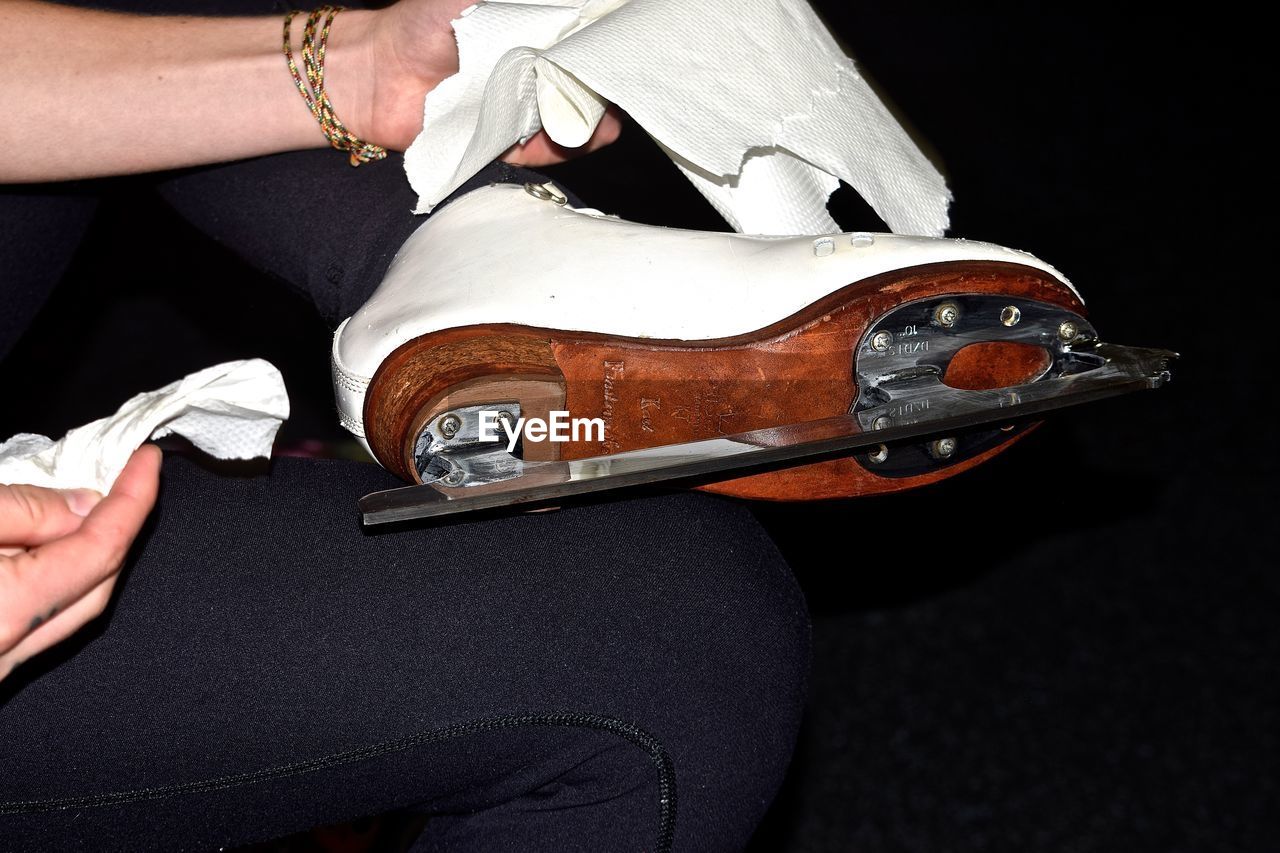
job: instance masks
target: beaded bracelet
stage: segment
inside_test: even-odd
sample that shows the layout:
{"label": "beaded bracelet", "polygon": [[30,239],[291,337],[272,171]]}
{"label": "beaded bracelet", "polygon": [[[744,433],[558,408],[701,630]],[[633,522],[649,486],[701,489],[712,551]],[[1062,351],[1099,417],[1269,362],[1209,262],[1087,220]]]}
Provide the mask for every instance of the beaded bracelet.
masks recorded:
{"label": "beaded bracelet", "polygon": [[[300,93],[330,143],[335,149],[349,152],[352,167],[368,162],[385,158],[388,154],[386,148],[358,139],[337,117],[324,87],[324,63],[328,36],[334,19],[345,8],[325,5],[317,8],[309,13],[305,24],[301,51],[306,79],[300,74],[291,50],[291,23],[297,11],[290,11],[284,18],[283,47],[289,70]],[[316,30],[322,17],[324,21],[316,40]]]}

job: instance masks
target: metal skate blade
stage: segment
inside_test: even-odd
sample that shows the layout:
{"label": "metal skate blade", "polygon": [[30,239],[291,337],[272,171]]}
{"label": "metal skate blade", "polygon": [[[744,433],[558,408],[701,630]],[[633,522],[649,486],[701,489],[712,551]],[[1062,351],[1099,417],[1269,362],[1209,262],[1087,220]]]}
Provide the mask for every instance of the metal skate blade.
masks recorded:
{"label": "metal skate blade", "polygon": [[467,487],[417,485],[373,493],[358,501],[364,525],[373,525],[506,507],[530,508],[576,496],[631,487],[705,479],[718,474],[745,475],[755,469],[775,468],[925,436],[948,434],[984,424],[1003,423],[1138,390],[1158,388],[1169,379],[1169,362],[1178,356],[1171,351],[1091,343],[1076,352],[1096,358],[1097,367],[996,390],[956,390],[938,383],[933,404],[911,415],[909,423],[897,418],[887,425],[872,410],[697,441],[569,461],[525,462],[522,475],[514,479]]}

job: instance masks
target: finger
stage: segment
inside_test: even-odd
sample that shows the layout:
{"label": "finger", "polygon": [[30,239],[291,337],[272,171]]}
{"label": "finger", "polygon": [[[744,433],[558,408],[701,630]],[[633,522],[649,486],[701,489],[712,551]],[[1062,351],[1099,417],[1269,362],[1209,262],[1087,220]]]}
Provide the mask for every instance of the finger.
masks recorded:
{"label": "finger", "polygon": [[611,106],[598,124],[591,138],[582,146],[575,148],[563,146],[553,141],[545,131],[540,131],[523,144],[517,144],[503,154],[501,159],[514,165],[537,167],[557,164],[597,150],[611,144],[620,137],[622,126],[622,121],[616,108]]}
{"label": "finger", "polygon": [[108,495],[93,510],[74,533],[24,553],[0,559],[0,651],[11,650],[40,624],[38,620],[52,608],[60,608],[78,600],[119,569],[130,546],[155,503],[161,454],[157,448],[148,445],[133,455]]}
{"label": "finger", "polygon": [[584,145],[574,148],[564,146],[557,143],[544,131],[540,131],[525,143],[514,146],[501,158],[513,164],[534,167],[546,166],[564,162],[597,150],[616,141],[621,132],[621,121],[614,113],[606,112],[590,138]]}
{"label": "finger", "polygon": [[85,517],[102,498],[98,492],[88,489],[58,490],[27,485],[0,485],[0,544],[7,546],[37,546],[64,536],[79,528]]}
{"label": "finger", "polygon": [[69,637],[82,627],[102,614],[108,605],[119,574],[114,574],[64,610],[47,614],[48,618],[43,620],[10,651],[0,655],[0,680],[22,663]]}

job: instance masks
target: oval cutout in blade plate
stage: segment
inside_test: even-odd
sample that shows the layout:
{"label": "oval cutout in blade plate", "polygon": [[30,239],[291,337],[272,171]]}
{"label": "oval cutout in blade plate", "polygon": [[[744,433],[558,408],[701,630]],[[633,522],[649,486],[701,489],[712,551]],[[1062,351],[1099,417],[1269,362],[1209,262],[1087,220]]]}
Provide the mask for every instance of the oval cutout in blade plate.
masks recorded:
{"label": "oval cutout in blade plate", "polygon": [[957,351],[952,357],[943,376],[943,382],[950,387],[962,390],[990,390],[1018,385],[1035,380],[1047,371],[1052,363],[1052,357],[1045,348],[1030,343],[1007,341],[991,341],[970,344]]}

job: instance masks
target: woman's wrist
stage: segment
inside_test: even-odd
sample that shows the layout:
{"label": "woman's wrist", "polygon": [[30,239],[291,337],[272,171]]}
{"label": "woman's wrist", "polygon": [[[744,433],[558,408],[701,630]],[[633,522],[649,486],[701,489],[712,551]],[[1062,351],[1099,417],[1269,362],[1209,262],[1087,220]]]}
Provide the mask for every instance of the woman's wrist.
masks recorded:
{"label": "woman's wrist", "polygon": [[[376,20],[380,13],[372,10],[346,9],[336,16],[327,40],[323,69],[325,90],[336,114],[349,131],[361,139],[379,144],[379,140],[371,138],[375,131],[374,106],[376,66],[375,53]],[[290,29],[292,53],[300,69],[304,13],[297,16]],[[325,133],[312,117],[309,147],[323,147],[328,145]],[[306,101],[299,95],[296,99],[296,109],[307,111]],[[280,73],[288,75],[285,59],[280,58]]]}
{"label": "woman's wrist", "polygon": [[[324,148],[328,143],[291,79],[282,50],[283,15],[264,17],[219,17],[137,16],[18,0],[0,4],[0,101],[7,118],[0,130],[0,143],[12,150],[40,150],[40,156],[12,158],[0,165],[0,182],[57,180],[152,171],[224,161],[305,148]],[[336,112],[354,133],[376,140],[375,115],[375,11],[348,10],[337,17],[327,52],[327,88]],[[300,47],[300,20],[295,43]]]}

